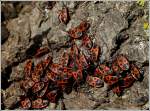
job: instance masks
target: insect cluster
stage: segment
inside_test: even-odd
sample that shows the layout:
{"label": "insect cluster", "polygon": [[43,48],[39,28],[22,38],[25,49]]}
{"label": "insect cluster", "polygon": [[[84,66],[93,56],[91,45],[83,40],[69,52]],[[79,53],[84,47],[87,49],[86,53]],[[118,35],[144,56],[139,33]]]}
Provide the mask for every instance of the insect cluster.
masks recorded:
{"label": "insect cluster", "polygon": [[[35,53],[35,58],[39,58],[44,55],[47,54],[46,58],[35,65],[35,64],[31,59],[27,61],[24,70],[25,78],[21,82],[21,87],[26,91],[26,96],[22,97],[20,102],[22,109],[39,109],[47,107],[51,103],[57,103],[59,99],[63,99],[63,93],[67,93],[70,91],[67,89],[76,89],[80,85],[86,82],[89,86],[94,87],[102,86],[104,82],[108,85],[113,92],[120,96],[124,89],[130,87],[135,81],[140,79],[141,77],[140,69],[134,64],[131,64],[125,56],[121,54],[115,57],[111,63],[103,64],[99,64],[99,57],[101,53],[100,47],[92,41],[88,34],[86,33],[90,26],[89,22],[83,21],[78,26],[71,29],[68,32],[69,38],[70,36],[71,47],[66,50],[60,58],[59,63],[54,63],[52,57],[48,55],[49,51],[48,47],[38,49],[36,55]],[[75,43],[79,40],[82,42],[79,44]],[[63,15],[58,16],[60,19],[64,17]],[[67,22],[66,18],[61,21],[65,21],[66,24]],[[66,10],[65,8],[63,14]]]}

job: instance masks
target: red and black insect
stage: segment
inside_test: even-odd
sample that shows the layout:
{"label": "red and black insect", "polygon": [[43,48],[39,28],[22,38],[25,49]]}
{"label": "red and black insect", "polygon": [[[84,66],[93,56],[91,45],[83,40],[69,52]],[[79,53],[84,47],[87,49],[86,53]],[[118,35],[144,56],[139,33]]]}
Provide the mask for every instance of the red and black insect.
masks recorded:
{"label": "red and black insect", "polygon": [[49,91],[46,96],[47,96],[47,97],[51,103],[56,103],[58,95],[58,94],[57,90],[52,90],[54,91]]}
{"label": "red and black insect", "polygon": [[82,42],[82,46],[83,46],[88,49],[91,49],[93,44],[90,38],[90,36],[89,38],[87,34],[86,33],[83,37]]}
{"label": "red and black insect", "polygon": [[47,71],[46,74],[46,79],[47,77],[49,81],[50,80],[54,82],[56,82],[58,77],[58,74],[51,71]]}
{"label": "red and black insect", "polygon": [[[41,109],[47,107],[49,103],[58,103],[58,100],[63,98],[63,94],[68,88],[72,89],[78,87],[82,83],[86,83],[92,87],[102,87],[105,82],[112,91],[119,96],[121,95],[125,88],[131,87],[136,80],[140,80],[142,76],[139,68],[135,64],[131,64],[125,55],[121,54],[116,56],[111,63],[106,61],[109,64],[100,64],[99,59],[101,52],[100,47],[94,43],[91,39],[86,33],[90,25],[90,24],[83,20],[76,28],[71,28],[68,32],[72,44],[71,45],[70,49],[65,51],[62,55],[56,64],[52,57],[48,55],[49,51],[48,47],[38,49],[34,57],[37,58],[33,60],[40,60],[40,63],[34,64],[30,58],[26,63],[24,69],[25,78],[20,81],[21,86],[27,94],[25,98],[21,99],[21,107],[24,109]],[[69,20],[68,17],[69,17],[68,10],[65,6],[59,14],[59,20],[65,24],[67,24]],[[78,38],[81,42],[79,46],[76,41]]]}
{"label": "red and black insect", "polygon": [[110,67],[109,67],[104,64],[100,64],[95,70],[95,73],[93,73],[97,76],[104,77],[105,75],[112,74],[113,73]]}
{"label": "red and black insect", "polygon": [[129,66],[130,67],[128,59],[123,55],[118,55],[114,61],[112,65],[112,68],[115,73],[122,73],[124,71],[129,70]]}
{"label": "red and black insect", "polygon": [[117,63],[118,65],[121,69],[122,70],[124,71],[129,69],[129,63],[128,59],[124,56],[123,55],[119,55],[117,58]]}
{"label": "red and black insect", "polygon": [[131,74],[135,80],[139,80],[142,76],[140,70],[136,65],[132,64],[131,65]]}
{"label": "red and black insect", "polygon": [[64,66],[67,66],[69,62],[69,54],[66,52],[65,51],[60,59],[60,64]]}
{"label": "red and black insect", "polygon": [[21,103],[21,107],[24,109],[28,109],[31,108],[31,100],[28,98],[23,99],[20,103]]}
{"label": "red and black insect", "polygon": [[135,81],[135,80],[132,75],[128,74],[125,78],[123,78],[122,84],[119,86],[122,88],[128,88],[132,86]]}
{"label": "red and black insect", "polygon": [[123,85],[122,83],[121,87],[126,88],[131,87],[129,86],[133,86],[132,85],[135,81],[140,79],[141,77],[140,71],[138,67],[136,65],[132,64],[131,65],[131,69],[130,73],[127,73],[127,76],[123,78]]}
{"label": "red and black insect", "polygon": [[47,101],[49,100],[44,100],[41,98],[37,98],[37,99],[32,101],[32,108],[35,109],[39,109],[47,107],[49,102]]}
{"label": "red and black insect", "polygon": [[30,77],[33,70],[33,64],[31,59],[27,60],[27,61],[25,65],[24,71],[25,77],[26,78]]}
{"label": "red and black insect", "polygon": [[118,95],[119,96],[122,94],[123,90],[123,88],[118,85],[116,86],[112,89],[113,93]]}
{"label": "red and black insect", "polygon": [[77,39],[83,36],[85,31],[87,31],[90,25],[88,24],[90,23],[88,23],[84,21],[80,23],[80,25],[74,28],[69,30],[68,33],[70,36],[71,37],[74,39]]}
{"label": "red and black insect", "polygon": [[92,61],[95,61],[93,62],[97,61],[100,53],[100,49],[99,46],[95,46],[97,45],[94,46],[90,49],[91,53],[91,57]]}
{"label": "red and black insect", "polygon": [[104,81],[109,85],[114,85],[112,84],[118,83],[119,79],[118,77],[111,74],[107,75],[104,76]]}
{"label": "red and black insect", "polygon": [[41,98],[45,95],[48,88],[49,83],[47,83],[49,82],[45,83],[45,85],[43,89],[39,92],[37,92],[37,97]]}
{"label": "red and black insect", "polygon": [[40,80],[40,75],[35,75],[33,72],[32,76],[32,80],[35,82],[39,82]]}
{"label": "red and black insect", "polygon": [[52,63],[52,57],[50,56],[48,56],[42,63],[43,70],[45,70],[48,66],[49,65]]}
{"label": "red and black insect", "polygon": [[39,49],[38,49],[35,55],[35,58],[38,58],[48,53],[49,53],[49,48],[48,47],[44,47]]}
{"label": "red and black insect", "polygon": [[35,66],[33,74],[38,75],[36,76],[41,75],[42,75],[43,69],[43,63],[41,62],[39,63]]}
{"label": "red and black insect", "polygon": [[79,50],[77,46],[78,45],[73,45],[70,49],[70,55],[71,59],[77,59],[75,58],[79,56]]}
{"label": "red and black insect", "polygon": [[61,23],[67,24],[68,23],[70,19],[69,12],[67,7],[63,7],[62,10],[59,10],[59,16],[58,17]]}
{"label": "red and black insect", "polygon": [[103,81],[99,78],[97,77],[88,76],[86,80],[86,81],[90,86],[95,87],[100,87],[104,85]]}
{"label": "red and black insect", "polygon": [[37,84],[36,82],[32,88],[32,92],[35,93],[39,91],[44,88],[45,85],[44,82],[37,82]]}
{"label": "red and black insect", "polygon": [[60,89],[60,90],[64,91],[67,85],[65,84],[68,84],[68,80],[66,79],[59,79],[61,80],[57,80],[57,85]]}
{"label": "red and black insect", "polygon": [[21,85],[24,90],[26,91],[34,85],[36,83],[32,80],[30,79],[26,79],[23,81],[21,81]]}
{"label": "red and black insect", "polygon": [[81,64],[83,69],[88,69],[89,68],[89,64],[87,59],[85,55],[83,53],[79,55],[79,60]]}
{"label": "red and black insect", "polygon": [[73,71],[72,74],[73,77],[75,81],[83,80],[82,79],[83,77],[82,72],[79,68],[77,71]]}

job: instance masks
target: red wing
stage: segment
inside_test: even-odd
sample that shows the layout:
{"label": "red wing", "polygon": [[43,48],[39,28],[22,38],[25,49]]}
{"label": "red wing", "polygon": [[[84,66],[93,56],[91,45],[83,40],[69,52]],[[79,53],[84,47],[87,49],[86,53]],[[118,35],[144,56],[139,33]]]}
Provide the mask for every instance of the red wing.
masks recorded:
{"label": "red wing", "polygon": [[119,80],[120,79],[116,76],[110,75],[106,75],[105,77],[104,75],[104,80],[107,84],[112,85],[118,82]]}
{"label": "red wing", "polygon": [[133,82],[134,84],[135,79],[130,75],[129,75],[124,78],[123,79],[123,84],[120,86],[123,88],[127,88],[131,86],[132,86]]}
{"label": "red wing", "polygon": [[129,68],[129,62],[125,56],[121,55],[117,57],[117,62],[119,67],[124,71],[124,70],[128,70]]}
{"label": "red wing", "polygon": [[38,49],[36,54],[35,55],[36,58],[38,58],[48,53],[49,52],[49,48],[47,47],[42,48]]}
{"label": "red wing", "polygon": [[39,91],[45,86],[44,82],[37,82],[37,84],[36,82],[32,88],[33,93],[35,93]]}
{"label": "red wing", "polygon": [[25,98],[25,99],[21,101],[21,107],[24,109],[29,109],[31,106],[31,102],[29,98]]}
{"label": "red wing", "polygon": [[26,78],[30,77],[32,72],[32,68],[33,64],[31,59],[29,59],[25,65],[24,71],[25,75],[25,79]]}
{"label": "red wing", "polygon": [[52,91],[48,92],[47,97],[48,98],[50,102],[55,103],[56,103],[57,95],[57,91],[53,90],[55,91]]}
{"label": "red wing", "polygon": [[139,68],[133,64],[131,64],[131,75],[137,80],[141,78],[141,76]]}
{"label": "red wing", "polygon": [[32,108],[37,109],[44,108],[48,106],[48,100],[43,100],[40,98],[37,99],[33,101],[32,102]]}

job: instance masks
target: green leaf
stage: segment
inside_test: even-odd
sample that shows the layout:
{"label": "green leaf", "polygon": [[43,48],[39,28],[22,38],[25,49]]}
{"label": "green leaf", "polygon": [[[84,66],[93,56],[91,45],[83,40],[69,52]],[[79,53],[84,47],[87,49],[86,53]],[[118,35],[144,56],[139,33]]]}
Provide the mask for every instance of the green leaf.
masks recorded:
{"label": "green leaf", "polygon": [[144,30],[147,30],[149,27],[149,23],[147,22],[146,21],[143,25]]}
{"label": "green leaf", "polygon": [[138,0],[137,3],[138,5],[144,7],[145,1],[146,0]]}

